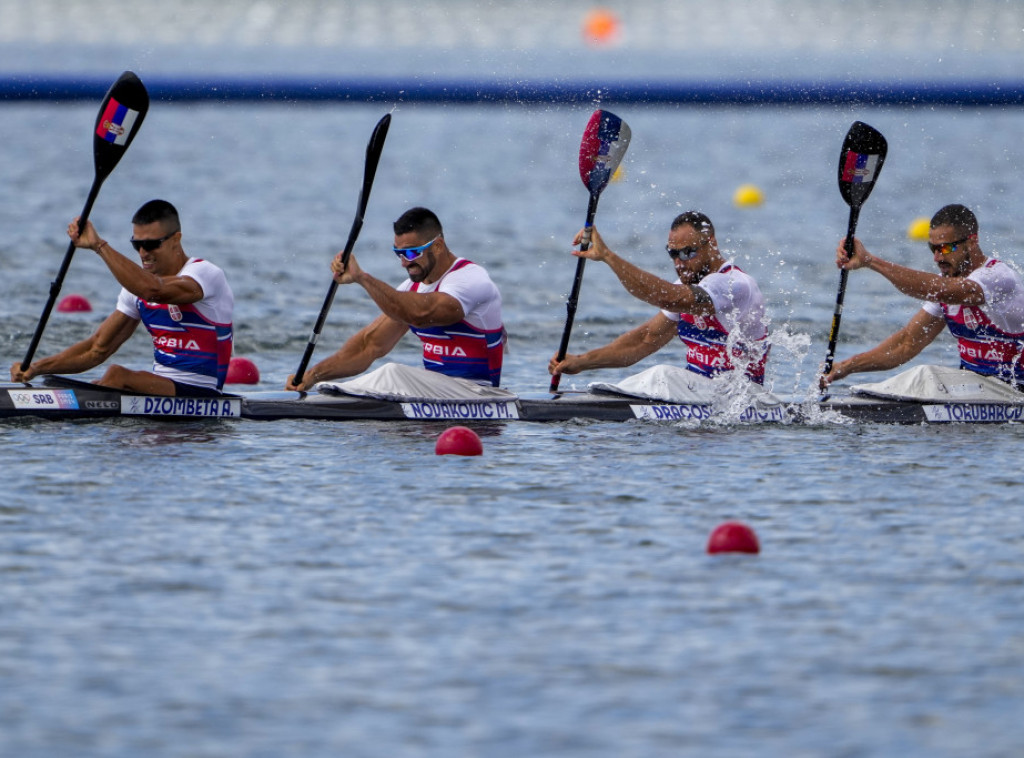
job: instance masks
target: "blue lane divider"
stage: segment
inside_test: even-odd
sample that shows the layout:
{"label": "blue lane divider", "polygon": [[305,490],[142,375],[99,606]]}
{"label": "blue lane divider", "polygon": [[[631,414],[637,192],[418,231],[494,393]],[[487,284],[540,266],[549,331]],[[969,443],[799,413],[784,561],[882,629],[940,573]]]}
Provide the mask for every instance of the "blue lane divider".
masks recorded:
{"label": "blue lane divider", "polygon": [[[694,104],[748,105],[768,104],[789,105],[854,104],[887,106],[900,105],[1024,106],[1024,80],[974,81],[823,81],[773,80],[752,81],[620,80],[598,81],[575,80],[451,79],[337,78],[219,77],[195,78],[142,75],[153,100],[188,102],[205,101],[290,102],[522,103],[527,104],[575,103]],[[23,75],[0,75],[0,101],[44,101],[97,100],[109,89],[109,78]]]}

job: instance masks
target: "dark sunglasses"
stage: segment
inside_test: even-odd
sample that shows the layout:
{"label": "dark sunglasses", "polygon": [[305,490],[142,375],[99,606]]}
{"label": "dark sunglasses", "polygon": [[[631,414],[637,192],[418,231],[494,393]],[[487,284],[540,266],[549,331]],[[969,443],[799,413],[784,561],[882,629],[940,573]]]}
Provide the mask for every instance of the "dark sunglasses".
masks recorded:
{"label": "dark sunglasses", "polygon": [[394,253],[408,261],[412,261],[417,259],[423,255],[425,251],[429,248],[439,239],[441,235],[439,235],[427,243],[417,246],[403,248],[393,247]]}
{"label": "dark sunglasses", "polygon": [[687,246],[680,248],[673,248],[666,244],[666,251],[672,260],[682,260],[684,261],[692,259],[699,253],[700,246]]}
{"label": "dark sunglasses", "polygon": [[928,243],[928,246],[932,254],[939,253],[946,255],[957,251],[958,247],[969,240],[971,236],[969,236],[956,241],[936,244]]}
{"label": "dark sunglasses", "polygon": [[139,251],[143,249],[149,252],[155,251],[167,240],[174,236],[178,232],[176,231],[158,239],[141,239],[131,238],[130,242],[135,251]]}

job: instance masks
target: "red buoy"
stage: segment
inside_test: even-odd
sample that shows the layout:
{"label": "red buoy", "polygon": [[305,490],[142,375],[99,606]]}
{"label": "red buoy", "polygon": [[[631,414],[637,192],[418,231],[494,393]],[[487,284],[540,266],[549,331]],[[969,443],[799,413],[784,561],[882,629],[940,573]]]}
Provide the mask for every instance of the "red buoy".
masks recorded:
{"label": "red buoy", "polygon": [[226,384],[257,384],[260,380],[260,375],[257,366],[249,359],[241,357],[232,357],[230,360],[226,380]]}
{"label": "red buoy", "polygon": [[479,437],[473,430],[463,426],[457,426],[446,429],[438,438],[435,447],[435,454],[440,455],[451,454],[465,456],[475,456],[482,455],[483,451],[482,443]]}
{"label": "red buoy", "polygon": [[751,553],[755,554],[760,552],[759,541],[754,531],[748,526],[739,522],[732,521],[721,524],[712,531],[707,547],[707,552],[711,554],[731,552]]}
{"label": "red buoy", "polygon": [[88,299],[81,295],[73,294],[65,297],[60,301],[57,307],[58,311],[66,313],[77,312],[92,312],[92,307]]}

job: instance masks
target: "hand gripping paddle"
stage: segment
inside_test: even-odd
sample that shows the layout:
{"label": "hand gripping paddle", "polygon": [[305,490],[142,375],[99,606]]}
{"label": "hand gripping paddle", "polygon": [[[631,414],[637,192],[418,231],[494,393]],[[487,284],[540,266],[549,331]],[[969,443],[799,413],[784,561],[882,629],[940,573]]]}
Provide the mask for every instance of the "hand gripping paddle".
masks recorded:
{"label": "hand gripping paddle", "polygon": [[[342,263],[347,264],[363,224],[364,217],[376,171],[390,124],[391,115],[387,114],[378,121],[367,145],[362,186],[359,197],[357,211],[349,236],[343,251]],[[315,324],[311,335],[293,380],[293,385],[299,385],[310,360],[332,304],[338,284],[333,279]]]}
{"label": "hand gripping paddle", "polygon": [[[631,131],[628,125],[617,116],[608,111],[597,110],[592,115],[584,132],[580,147],[579,160],[580,177],[590,194],[584,234],[580,249],[587,250],[590,244],[590,235],[600,195],[612,178],[624,155],[631,139]],[[556,360],[563,360],[567,351],[571,331],[577,307],[586,259],[579,257],[571,291],[567,303],[567,317]],[[551,379],[550,392],[555,393],[558,389],[561,375],[555,374]]]}
{"label": "hand gripping paddle", "polygon": [[[93,146],[95,177],[79,221],[79,232],[84,228],[102,184],[116,166],[136,135],[148,111],[149,103],[148,92],[137,76],[130,71],[125,71],[106,93],[97,117],[93,134]],[[28,370],[74,254],[75,246],[72,241],[68,247],[56,279],[51,283],[49,296],[25,357],[21,365],[21,371]]]}
{"label": "hand gripping paddle", "polygon": [[[838,169],[838,182],[840,191],[850,210],[845,246],[847,257],[852,255],[854,247],[854,237],[860,209],[872,190],[885,160],[887,152],[887,142],[881,133],[863,122],[855,121],[844,139]],[[823,372],[826,376],[832,369],[842,312],[848,273],[847,269],[842,269]]]}

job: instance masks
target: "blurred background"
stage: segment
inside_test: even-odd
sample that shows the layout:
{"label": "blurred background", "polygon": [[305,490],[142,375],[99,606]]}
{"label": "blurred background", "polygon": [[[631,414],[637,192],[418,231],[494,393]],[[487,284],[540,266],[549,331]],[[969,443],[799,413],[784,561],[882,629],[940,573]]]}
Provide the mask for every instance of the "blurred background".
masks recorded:
{"label": "blurred background", "polygon": [[378,0],[371,2],[316,0],[267,1],[130,0],[90,3],[67,0],[0,0],[0,73],[104,74],[116,68],[141,68],[152,74],[228,74],[290,76],[513,76],[517,77],[620,76],[683,79],[718,77],[780,77],[859,79],[870,77],[969,79],[1018,78],[1024,31],[1024,8],[1012,0],[857,0],[849,2],[810,0],[726,0],[710,3],[693,0],[639,0],[601,4],[579,0]]}

